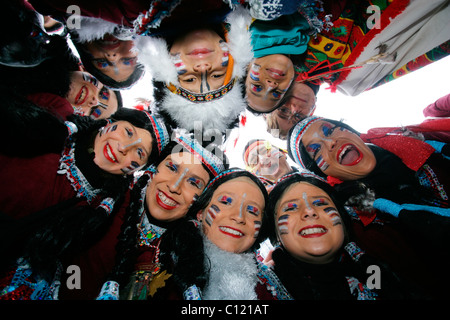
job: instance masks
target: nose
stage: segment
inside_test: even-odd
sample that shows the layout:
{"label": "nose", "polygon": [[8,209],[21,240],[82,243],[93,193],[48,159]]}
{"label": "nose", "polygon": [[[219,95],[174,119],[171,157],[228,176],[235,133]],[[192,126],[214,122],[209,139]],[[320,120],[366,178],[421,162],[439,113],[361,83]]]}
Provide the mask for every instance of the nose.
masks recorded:
{"label": "nose", "polygon": [[332,138],[328,138],[322,142],[324,143],[324,144],[328,150],[328,151],[332,152],[336,145],[336,140]]}
{"label": "nose", "polygon": [[128,144],[124,145],[119,145],[118,151],[119,150],[122,154],[126,154],[131,148],[137,144],[141,143],[142,141],[142,139],[140,138]]}
{"label": "nose", "polygon": [[239,224],[244,224],[245,226],[246,221],[245,219],[244,204],[246,196],[246,193],[244,193],[242,197],[241,202],[237,211],[236,209],[230,218]]}
{"label": "nose", "polygon": [[92,96],[88,102],[88,105],[92,107],[95,106],[99,105],[98,104],[98,99],[95,95],[93,96]]}
{"label": "nose", "polygon": [[278,86],[278,82],[276,80],[269,78],[267,78],[266,81],[267,85],[273,88],[277,88]]}
{"label": "nose", "polygon": [[306,209],[302,212],[301,216],[302,220],[315,220],[319,218],[319,216],[316,211],[307,204],[307,205]]}
{"label": "nose", "polygon": [[210,71],[211,69],[211,64],[208,62],[199,62],[195,64],[193,68],[195,72],[202,72],[202,73],[206,71]]}
{"label": "nose", "polygon": [[173,180],[170,186],[169,187],[169,191],[175,193],[179,194],[181,192],[180,190],[182,182],[189,170],[189,168],[185,168],[185,170],[179,175],[174,176]]}
{"label": "nose", "polygon": [[113,52],[105,52],[105,57],[109,62],[116,63],[114,62],[118,61],[119,57],[117,53]]}

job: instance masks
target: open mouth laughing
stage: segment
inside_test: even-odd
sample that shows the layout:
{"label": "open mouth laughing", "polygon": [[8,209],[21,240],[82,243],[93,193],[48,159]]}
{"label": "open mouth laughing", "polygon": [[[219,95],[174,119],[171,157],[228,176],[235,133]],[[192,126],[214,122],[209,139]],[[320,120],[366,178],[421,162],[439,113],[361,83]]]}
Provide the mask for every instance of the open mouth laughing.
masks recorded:
{"label": "open mouth laughing", "polygon": [[340,148],[337,153],[337,160],[339,164],[347,166],[351,166],[355,165],[360,162],[363,156],[362,154],[357,147],[352,144],[345,144],[340,147]]}
{"label": "open mouth laughing", "polygon": [[89,94],[89,90],[86,86],[82,86],[82,87],[79,92],[75,98],[75,104],[79,106],[84,104],[87,99],[87,98]]}
{"label": "open mouth laughing", "polygon": [[244,233],[236,229],[230,227],[224,226],[219,226],[219,230],[226,235],[230,236],[234,238],[240,238],[244,236]]}
{"label": "open mouth laughing", "polygon": [[103,153],[104,155],[107,160],[113,163],[118,163],[117,157],[116,156],[109,143],[108,143],[104,146]]}
{"label": "open mouth laughing", "polygon": [[300,230],[298,233],[301,237],[308,238],[319,237],[327,233],[328,231],[324,226],[320,225],[311,225],[313,226],[308,226],[301,229]]}
{"label": "open mouth laughing", "polygon": [[178,202],[173,199],[163,192],[164,191],[158,190],[156,196],[156,200],[159,206],[167,210],[171,210],[177,207],[178,206]]}

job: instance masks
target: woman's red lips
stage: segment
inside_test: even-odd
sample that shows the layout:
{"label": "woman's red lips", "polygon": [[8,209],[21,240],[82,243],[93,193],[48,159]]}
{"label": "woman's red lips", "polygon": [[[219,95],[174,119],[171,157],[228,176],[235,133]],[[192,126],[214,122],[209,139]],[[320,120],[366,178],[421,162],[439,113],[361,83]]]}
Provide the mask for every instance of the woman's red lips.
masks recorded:
{"label": "woman's red lips", "polygon": [[240,230],[230,227],[226,226],[219,226],[219,230],[226,235],[230,236],[234,238],[240,238],[244,236],[244,232],[243,234]]}
{"label": "woman's red lips", "polygon": [[157,190],[155,197],[156,197],[157,204],[162,208],[167,210],[171,210],[177,207],[179,203],[172,198],[167,195],[167,194],[160,190]]}
{"label": "woman's red lips", "polygon": [[89,94],[89,90],[88,87],[83,85],[80,90],[76,97],[75,98],[75,104],[79,106],[84,104],[87,99]]}
{"label": "woman's red lips", "polygon": [[309,225],[311,226],[307,226],[299,230],[298,234],[302,237],[306,238],[310,238],[319,237],[327,233],[328,229],[321,225]]}
{"label": "woman's red lips", "polygon": [[188,53],[188,55],[205,55],[210,53],[214,51],[211,50],[206,48],[198,48],[200,49],[195,49]]}
{"label": "woman's red lips", "polygon": [[104,145],[103,153],[106,159],[111,162],[114,163],[118,163],[117,158],[110,145],[108,144],[110,143],[106,143],[105,147]]}
{"label": "woman's red lips", "polygon": [[284,79],[285,75],[284,71],[278,69],[272,68],[271,68],[266,69],[266,70],[272,78],[277,80]]}
{"label": "woman's red lips", "polygon": [[362,153],[361,153],[357,147],[352,144],[347,143],[347,144],[342,145],[338,151],[336,157],[337,162],[342,165],[348,166],[352,166],[355,165],[360,162],[363,157]]}

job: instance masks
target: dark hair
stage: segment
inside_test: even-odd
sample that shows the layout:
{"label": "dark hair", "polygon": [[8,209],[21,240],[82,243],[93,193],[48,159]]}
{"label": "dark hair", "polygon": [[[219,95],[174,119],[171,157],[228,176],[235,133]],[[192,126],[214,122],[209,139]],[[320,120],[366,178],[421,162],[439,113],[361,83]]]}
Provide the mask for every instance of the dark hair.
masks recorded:
{"label": "dark hair", "polygon": [[[186,216],[175,221],[169,222],[158,222],[150,216],[148,216],[151,223],[156,223],[167,229],[163,235],[162,234],[160,248],[161,252],[160,260],[165,268],[169,268],[174,280],[182,292],[195,283],[199,288],[204,286],[206,281],[202,256],[203,248],[203,243],[201,233],[190,219],[189,210]],[[112,272],[108,275],[107,280],[113,280],[118,282],[121,286],[125,286],[129,279],[138,255],[138,232],[137,227],[140,217],[139,212],[143,206],[148,210],[152,209],[146,207],[145,199],[141,199],[142,195],[142,191],[149,183],[153,174],[149,172],[139,178],[131,192],[130,200],[130,204],[127,208],[116,248],[116,262]],[[171,141],[163,150],[155,165],[155,166],[162,162],[165,158],[174,152],[190,152],[176,141]],[[202,162],[203,167],[208,173],[211,180],[215,176]],[[221,157],[220,150],[215,148],[216,156]]]}

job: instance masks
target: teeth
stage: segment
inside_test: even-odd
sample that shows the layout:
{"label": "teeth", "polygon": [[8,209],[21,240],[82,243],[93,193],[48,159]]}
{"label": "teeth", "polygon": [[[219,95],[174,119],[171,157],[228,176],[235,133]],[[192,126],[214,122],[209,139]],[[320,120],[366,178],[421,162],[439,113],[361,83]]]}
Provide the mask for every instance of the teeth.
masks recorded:
{"label": "teeth", "polygon": [[116,158],[114,156],[112,152],[111,151],[109,143],[106,147],[107,153],[110,158],[113,159],[114,162],[118,162]]}
{"label": "teeth", "polygon": [[235,235],[240,236],[244,236],[244,234],[236,230],[226,227],[220,227],[218,228],[225,232]]}
{"label": "teeth", "polygon": [[342,161],[342,159],[345,154],[351,147],[351,145],[347,145],[341,152],[339,155],[339,163],[343,162]]}
{"label": "teeth", "polygon": [[302,230],[300,234],[302,236],[313,234],[321,233],[325,233],[326,231],[325,229],[321,228],[307,228],[309,229]]}
{"label": "teeth", "polygon": [[82,100],[83,102],[86,95],[87,94],[86,89],[84,86],[81,91],[81,93],[77,101],[78,104],[82,102]]}
{"label": "teeth", "polygon": [[177,202],[167,197],[164,193],[160,192],[158,194],[159,199],[165,204],[173,207],[177,205]]}

